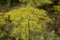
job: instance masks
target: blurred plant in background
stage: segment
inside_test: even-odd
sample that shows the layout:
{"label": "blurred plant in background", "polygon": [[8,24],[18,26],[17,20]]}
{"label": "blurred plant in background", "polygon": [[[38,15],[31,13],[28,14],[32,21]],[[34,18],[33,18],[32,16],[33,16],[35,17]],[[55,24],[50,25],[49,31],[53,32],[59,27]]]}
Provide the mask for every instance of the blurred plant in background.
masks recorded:
{"label": "blurred plant in background", "polygon": [[60,40],[60,0],[1,0],[0,3],[0,40]]}

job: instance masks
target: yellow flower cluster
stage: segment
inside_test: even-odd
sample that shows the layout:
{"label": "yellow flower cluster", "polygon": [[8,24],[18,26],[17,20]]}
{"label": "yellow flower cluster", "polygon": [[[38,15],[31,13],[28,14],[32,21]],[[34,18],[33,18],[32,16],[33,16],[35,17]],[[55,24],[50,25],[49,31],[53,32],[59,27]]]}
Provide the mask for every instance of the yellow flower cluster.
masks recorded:
{"label": "yellow flower cluster", "polygon": [[[25,39],[27,35],[28,38],[29,34],[29,31],[38,33],[39,32],[44,31],[42,30],[46,30],[46,26],[47,28],[46,23],[47,22],[51,22],[52,20],[47,16],[47,12],[44,10],[40,9],[40,10],[36,8],[32,7],[23,7],[25,8],[20,8],[16,10],[13,10],[5,14],[5,16],[7,19],[10,14],[10,19],[12,22],[13,23],[18,26],[16,27],[16,29],[15,27],[11,35],[12,36],[17,36],[17,35],[21,36],[22,39]],[[20,25],[18,25],[18,24],[19,24]],[[31,34],[31,36],[32,36],[32,35]],[[17,38],[18,40],[18,37]]]}

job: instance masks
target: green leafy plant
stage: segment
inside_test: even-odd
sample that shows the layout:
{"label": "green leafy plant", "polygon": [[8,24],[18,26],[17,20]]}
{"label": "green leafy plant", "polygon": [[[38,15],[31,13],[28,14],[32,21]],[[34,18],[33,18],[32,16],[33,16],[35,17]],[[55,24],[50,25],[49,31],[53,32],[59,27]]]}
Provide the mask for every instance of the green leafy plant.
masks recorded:
{"label": "green leafy plant", "polygon": [[50,0],[20,0],[20,2],[25,3],[28,5],[33,6],[35,7],[44,5],[45,4],[50,4],[54,3]]}

